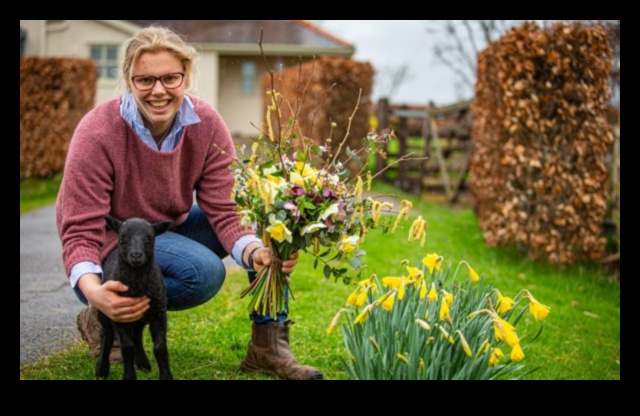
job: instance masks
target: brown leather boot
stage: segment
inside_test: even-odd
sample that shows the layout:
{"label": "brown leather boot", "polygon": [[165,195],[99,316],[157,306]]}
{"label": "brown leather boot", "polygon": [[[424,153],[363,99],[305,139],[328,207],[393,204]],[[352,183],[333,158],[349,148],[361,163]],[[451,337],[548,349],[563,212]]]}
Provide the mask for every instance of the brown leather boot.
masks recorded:
{"label": "brown leather boot", "polygon": [[247,353],[240,366],[241,371],[258,371],[287,380],[319,380],[323,379],[322,373],[316,369],[309,366],[300,365],[291,352],[289,345],[289,328],[293,321],[263,325],[252,324],[252,337],[249,343]]}
{"label": "brown leather boot", "polygon": [[[95,358],[99,357],[100,345],[101,325],[99,321],[96,308],[92,307],[87,307],[80,312],[77,318],[77,326],[82,338],[89,343],[89,353],[90,357]],[[110,362],[122,362],[122,357],[119,339],[116,334],[109,358]]]}

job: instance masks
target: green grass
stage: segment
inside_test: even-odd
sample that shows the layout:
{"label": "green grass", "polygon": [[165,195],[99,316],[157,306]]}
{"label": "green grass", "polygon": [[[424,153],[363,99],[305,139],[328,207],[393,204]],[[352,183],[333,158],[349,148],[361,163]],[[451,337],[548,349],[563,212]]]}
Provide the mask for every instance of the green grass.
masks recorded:
{"label": "green grass", "polygon": [[20,215],[37,208],[55,203],[55,202],[62,178],[61,173],[51,178],[30,178],[20,181]]}
{"label": "green grass", "polygon": [[[455,266],[461,260],[465,260],[506,296],[513,296],[523,288],[529,289],[539,301],[551,307],[542,336],[525,351],[526,357],[522,363],[528,368],[542,367],[524,378],[544,380],[566,379],[587,380],[620,380],[620,284],[593,264],[581,264],[568,267],[556,267],[526,259],[514,250],[485,248],[479,223],[469,208],[452,209],[445,205],[399,195],[398,200],[405,198],[412,200],[415,212],[429,221],[425,247],[405,241],[408,223],[394,235],[382,235],[379,229],[371,231],[363,247],[366,251],[366,276],[375,272],[378,276],[397,275],[404,270],[398,265],[404,258],[414,261],[430,252],[438,253]],[[247,282],[244,272],[232,269],[220,293],[205,305],[186,311],[170,312],[168,341],[172,368],[176,379],[269,379],[262,375],[238,373],[237,369],[250,338],[250,326],[246,309],[248,299],[240,299],[239,294]],[[325,280],[321,269],[313,270],[313,257],[302,255],[295,273],[292,277],[293,300],[290,316],[296,323],[291,330],[291,346],[298,360],[321,370],[327,379],[348,379],[339,359],[347,357],[340,330],[327,337],[326,330],[334,315],[344,305],[351,288],[339,282]],[[20,379],[93,379],[94,360],[88,357],[86,344],[79,343],[68,350],[31,365],[20,365]],[[531,319],[524,319],[518,327],[520,337],[532,336],[538,325]],[[157,379],[157,367],[152,359],[152,373],[138,372],[140,379]],[[119,379],[122,375],[122,365],[115,364],[110,378]],[[375,192],[392,193],[392,188],[382,184],[375,184]],[[149,355],[151,342],[147,331],[145,342]]]}

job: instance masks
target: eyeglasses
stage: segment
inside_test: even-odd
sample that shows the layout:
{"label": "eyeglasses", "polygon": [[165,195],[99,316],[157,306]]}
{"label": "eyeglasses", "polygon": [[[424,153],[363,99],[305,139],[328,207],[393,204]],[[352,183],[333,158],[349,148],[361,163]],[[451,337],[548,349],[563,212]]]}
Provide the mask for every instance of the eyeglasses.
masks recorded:
{"label": "eyeglasses", "polygon": [[158,79],[164,87],[168,89],[174,89],[180,87],[184,79],[184,73],[180,72],[174,72],[157,77],[150,75],[141,75],[133,76],[131,80],[136,89],[140,91],[147,91],[152,90],[155,86]]}

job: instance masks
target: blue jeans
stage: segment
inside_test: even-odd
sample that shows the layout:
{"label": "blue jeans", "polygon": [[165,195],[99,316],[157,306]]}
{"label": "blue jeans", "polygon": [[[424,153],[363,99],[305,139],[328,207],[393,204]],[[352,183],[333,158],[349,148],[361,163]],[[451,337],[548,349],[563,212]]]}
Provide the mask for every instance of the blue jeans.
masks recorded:
{"label": "blue jeans", "polygon": [[[205,213],[195,204],[184,223],[172,231],[165,232],[156,238],[155,249],[155,259],[164,275],[168,302],[168,309],[173,311],[188,309],[203,304],[213,298],[219,291],[226,277],[226,268],[222,261],[228,254],[211,227]],[[258,323],[272,323],[274,319],[253,313],[250,318]],[[284,322],[287,315],[278,313],[277,321]],[[249,282],[256,278],[256,272],[248,272]]]}

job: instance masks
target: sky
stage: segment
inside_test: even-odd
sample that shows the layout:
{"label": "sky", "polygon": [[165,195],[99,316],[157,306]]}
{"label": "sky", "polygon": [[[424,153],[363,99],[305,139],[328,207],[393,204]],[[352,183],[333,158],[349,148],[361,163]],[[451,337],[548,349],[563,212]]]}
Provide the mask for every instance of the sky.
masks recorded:
{"label": "sky", "polygon": [[[389,74],[390,69],[397,68],[404,64],[408,64],[408,76],[391,98],[392,102],[402,104],[426,104],[431,101],[440,106],[453,103],[470,97],[456,91],[456,79],[452,70],[437,61],[433,54],[433,37],[427,33],[428,22],[424,20],[322,20],[315,23],[332,34],[354,45],[356,49],[353,59],[371,63],[376,71]],[[379,99],[379,92],[374,84],[373,99]]]}

